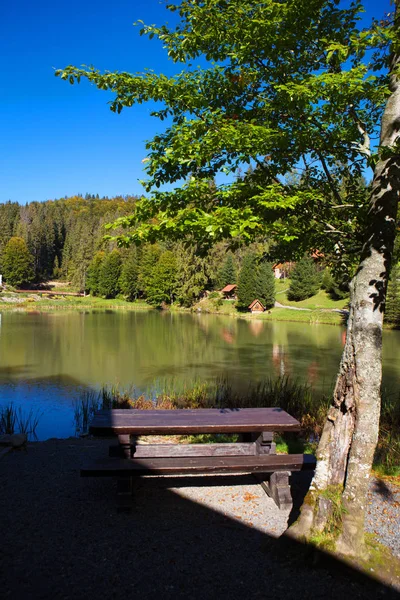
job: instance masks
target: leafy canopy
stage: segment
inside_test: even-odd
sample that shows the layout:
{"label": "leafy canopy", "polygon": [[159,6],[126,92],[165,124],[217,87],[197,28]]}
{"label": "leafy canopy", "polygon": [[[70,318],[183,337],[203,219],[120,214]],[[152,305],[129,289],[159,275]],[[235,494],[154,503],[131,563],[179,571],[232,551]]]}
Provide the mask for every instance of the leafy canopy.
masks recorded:
{"label": "leafy canopy", "polygon": [[[355,249],[359,226],[365,212],[366,197],[350,186],[376,158],[370,140],[376,132],[388,91],[387,71],[388,57],[387,48],[394,35],[390,21],[373,23],[367,31],[360,28],[359,21],[363,8],[358,0],[343,8],[338,0],[183,0],[166,8],[178,15],[177,27],[141,25],[140,35],[159,38],[172,61],[183,65],[182,70],[170,78],[147,70],[140,74],[101,72],[93,67],[68,67],[55,73],[71,83],[86,78],[100,89],[115,93],[110,108],[116,112],[140,102],[155,101],[160,105],[151,114],[166,124],[165,130],[147,143],[148,155],[146,162],[147,180],[142,183],[150,196],[138,202],[133,215],[118,219],[114,226],[126,229],[117,239],[120,245],[167,238],[180,239],[189,231],[201,245],[229,237],[243,244],[259,235],[270,235],[286,244],[293,244],[300,256],[307,247],[323,248],[325,253],[342,260],[349,248]],[[211,187],[210,181],[222,172],[228,176],[226,183]],[[296,170],[300,183],[294,186],[286,175]],[[233,175],[247,164],[249,169],[242,178]],[[203,67],[194,66],[194,61],[200,58],[205,62]],[[346,194],[342,188],[343,180],[349,182]]]}

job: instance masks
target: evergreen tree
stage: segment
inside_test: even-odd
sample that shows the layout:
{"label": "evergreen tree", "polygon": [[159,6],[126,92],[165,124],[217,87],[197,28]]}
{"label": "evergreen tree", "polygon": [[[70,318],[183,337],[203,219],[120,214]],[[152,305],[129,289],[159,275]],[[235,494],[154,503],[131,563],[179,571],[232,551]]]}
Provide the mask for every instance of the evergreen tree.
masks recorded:
{"label": "evergreen tree", "polygon": [[2,259],[2,273],[6,282],[13,286],[18,286],[33,281],[34,277],[33,262],[33,258],[29,252],[25,241],[19,237],[12,237],[8,242],[5,247]]}
{"label": "evergreen tree", "polygon": [[207,267],[207,263],[205,258],[199,256],[196,252],[197,248],[194,244],[186,248],[183,244],[179,244],[176,249],[175,253],[177,258],[177,299],[182,306],[190,307],[198,300],[208,284]]}
{"label": "evergreen tree", "polygon": [[56,254],[53,265],[53,270],[52,277],[56,278],[56,279],[60,277],[62,272],[60,266],[60,262],[58,257]]}
{"label": "evergreen tree", "polygon": [[345,280],[339,281],[337,276],[334,276],[328,268],[326,268],[323,273],[321,283],[321,288],[325,290],[329,294],[331,298],[335,300],[347,298],[349,295],[348,283]]}
{"label": "evergreen tree", "polygon": [[218,283],[221,290],[227,285],[236,283],[236,271],[234,262],[233,257],[231,253],[229,253],[226,258],[218,274]]}
{"label": "evergreen tree", "polygon": [[319,273],[312,258],[306,255],[296,264],[296,265],[291,274],[291,281],[288,292],[288,300],[300,301],[315,295],[319,290],[321,283],[321,278]]}
{"label": "evergreen tree", "polygon": [[161,256],[153,271],[147,287],[147,299],[149,303],[159,307],[163,303],[172,304],[176,296],[178,284],[177,279],[177,263],[175,255],[172,251],[165,251]]}
{"label": "evergreen tree", "polygon": [[139,293],[138,274],[139,276],[137,253],[136,248],[135,248],[129,252],[122,265],[120,279],[120,287],[121,291],[128,300],[135,300]]}
{"label": "evergreen tree", "polygon": [[119,293],[120,289],[119,281],[121,270],[121,258],[120,254],[117,250],[113,250],[110,254],[106,255],[100,269],[99,278],[99,295],[103,296],[106,298],[114,298]]}
{"label": "evergreen tree", "polygon": [[390,323],[398,327],[400,326],[400,280],[399,282],[400,274],[400,269],[398,265],[395,265],[392,269],[387,293],[385,313],[384,317],[386,322]]}
{"label": "evergreen tree", "polygon": [[238,280],[237,294],[238,300],[237,305],[240,310],[247,310],[251,302],[257,298],[257,274],[256,257],[254,253],[249,253],[244,256]]}
{"label": "evergreen tree", "polygon": [[88,267],[86,278],[86,283],[85,288],[91,295],[95,296],[100,294],[99,288],[100,284],[100,274],[102,265],[106,254],[102,251],[96,253]]}
{"label": "evergreen tree", "polygon": [[256,298],[261,301],[265,308],[270,308],[274,306],[275,302],[275,279],[271,263],[261,262],[257,270],[256,285]]}
{"label": "evergreen tree", "polygon": [[153,272],[157,264],[161,254],[161,249],[157,244],[146,245],[143,249],[139,265],[139,275],[138,279],[139,289],[144,295],[148,296],[148,289],[152,287]]}

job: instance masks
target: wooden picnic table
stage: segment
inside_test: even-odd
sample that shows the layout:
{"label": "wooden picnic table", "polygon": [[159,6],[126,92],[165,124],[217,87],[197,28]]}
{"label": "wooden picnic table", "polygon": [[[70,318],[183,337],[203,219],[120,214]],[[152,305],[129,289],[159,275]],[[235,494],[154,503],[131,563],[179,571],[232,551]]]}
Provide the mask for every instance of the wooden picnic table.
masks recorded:
{"label": "wooden picnic table", "polygon": [[[315,459],[302,454],[277,455],[273,436],[273,432],[295,432],[300,430],[300,423],[279,407],[265,408],[147,410],[128,409],[116,410],[103,410],[96,413],[89,429],[90,433],[97,436],[118,436],[118,444],[110,446],[109,456],[81,470],[81,476],[116,476],[118,480],[118,491],[119,505],[123,507],[130,503],[133,477],[145,475],[177,475],[243,473],[256,473],[264,489],[275,501],[280,508],[289,508],[292,504],[289,482],[291,472],[314,467]],[[238,442],[226,443],[221,442],[193,444],[173,443],[145,443],[145,436],[160,436],[191,435],[197,434],[240,434]],[[271,474],[267,482],[267,473]]]}

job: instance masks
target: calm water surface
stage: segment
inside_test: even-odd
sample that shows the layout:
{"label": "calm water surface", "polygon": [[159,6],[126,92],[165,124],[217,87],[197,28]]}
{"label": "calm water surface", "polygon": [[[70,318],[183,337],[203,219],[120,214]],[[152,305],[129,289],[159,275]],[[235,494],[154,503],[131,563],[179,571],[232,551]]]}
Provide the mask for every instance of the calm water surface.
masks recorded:
{"label": "calm water surface", "polygon": [[[154,311],[150,312],[52,313],[45,314],[3,313],[0,317],[0,405],[10,401],[26,410],[39,410],[42,414],[37,432],[39,439],[73,436],[73,403],[82,391],[91,388],[98,389],[105,384],[117,384],[123,389],[133,385],[140,390],[159,389],[166,384],[179,386],[188,385],[197,380],[213,380],[223,376],[240,388],[270,376],[289,375],[293,378],[311,384],[318,393],[330,390],[337,371],[344,339],[344,329],[340,327],[283,322],[246,321],[212,315],[192,314],[177,314]],[[384,386],[392,390],[400,389],[400,332],[388,331],[384,335]]]}

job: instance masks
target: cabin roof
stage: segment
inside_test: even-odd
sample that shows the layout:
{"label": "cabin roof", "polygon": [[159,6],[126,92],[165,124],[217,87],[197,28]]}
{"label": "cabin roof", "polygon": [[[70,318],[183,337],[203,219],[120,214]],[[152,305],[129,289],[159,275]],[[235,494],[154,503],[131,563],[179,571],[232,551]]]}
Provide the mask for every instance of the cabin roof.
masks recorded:
{"label": "cabin roof", "polygon": [[248,308],[251,309],[258,303],[265,311],[265,308],[261,302],[257,299],[255,299],[249,306]]}
{"label": "cabin roof", "polygon": [[234,290],[237,286],[236,284],[228,284],[230,285],[226,285],[221,291],[222,292],[229,292]]}

